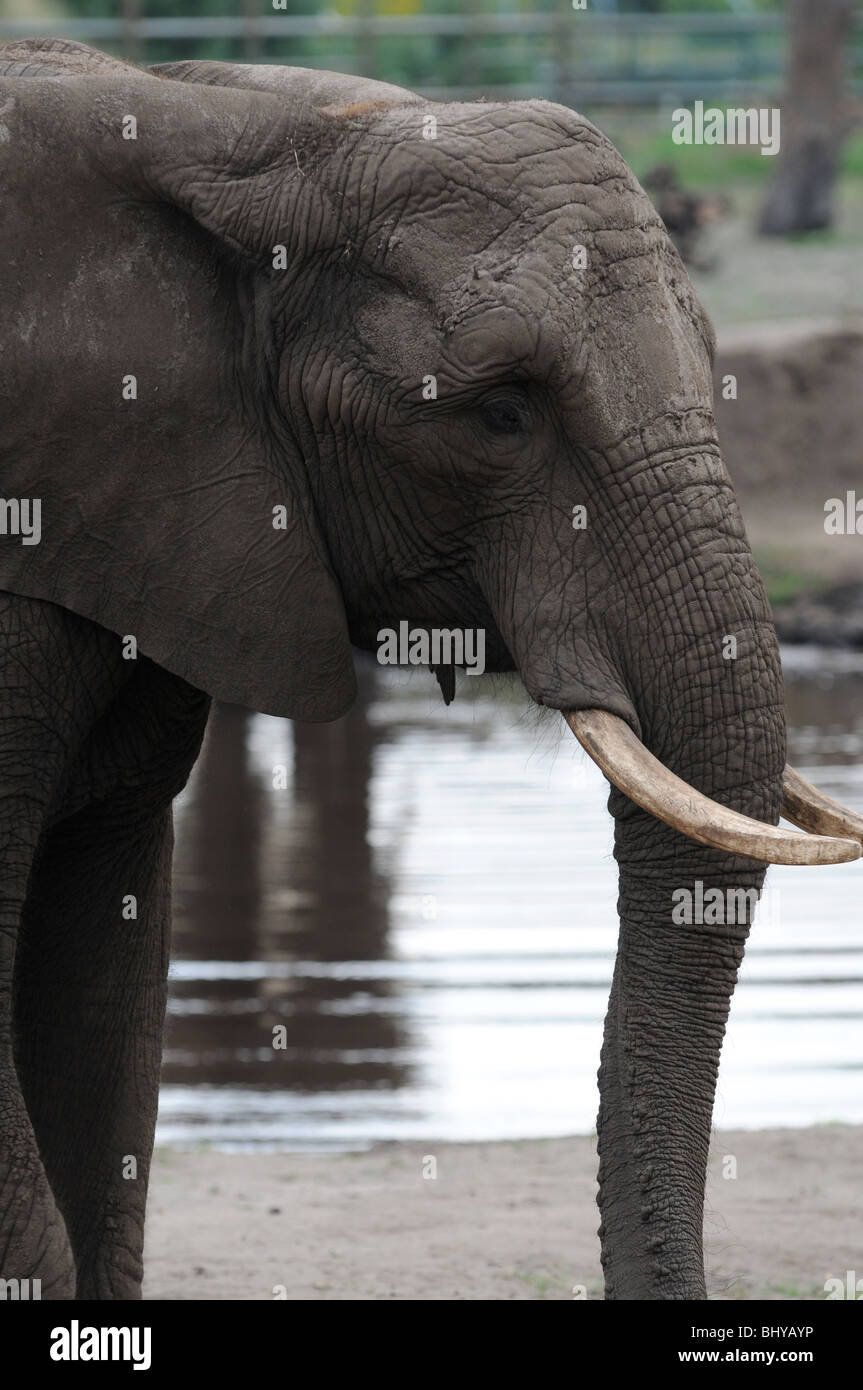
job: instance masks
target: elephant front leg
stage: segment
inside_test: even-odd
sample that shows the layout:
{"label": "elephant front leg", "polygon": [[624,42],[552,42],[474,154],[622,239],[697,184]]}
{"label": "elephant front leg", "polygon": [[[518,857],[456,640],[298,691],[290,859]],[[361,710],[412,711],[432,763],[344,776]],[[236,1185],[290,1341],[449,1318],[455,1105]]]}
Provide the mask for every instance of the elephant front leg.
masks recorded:
{"label": "elephant front leg", "polygon": [[78,1299],[138,1299],[141,1295],[145,1203],[157,1108],[170,933],[170,867],[172,836],[170,808],[143,823],[124,824],[116,807],[91,807],[55,827],[49,835],[28,900],[16,972],[17,1062],[20,1081],[49,1182],[63,1216],[76,1260]]}
{"label": "elephant front leg", "polygon": [[46,1177],[32,1123],[20,1086],[13,1050],[16,951],[26,891],[38,837],[39,815],[22,799],[5,798],[0,817],[0,841],[4,848],[4,871],[0,887],[0,1277],[21,1295],[23,1280],[28,1294],[47,1299],[73,1299],[76,1287],[75,1265],[64,1221]]}
{"label": "elephant front leg", "polygon": [[74,1259],[63,1218],[59,1211],[45,1174],[31,1120],[23,1100],[14,1061],[12,1042],[12,975],[14,932],[0,926],[0,1278],[6,1281],[7,1297],[10,1289],[17,1289],[19,1297],[40,1297],[44,1299],[73,1299],[76,1294],[76,1275]]}

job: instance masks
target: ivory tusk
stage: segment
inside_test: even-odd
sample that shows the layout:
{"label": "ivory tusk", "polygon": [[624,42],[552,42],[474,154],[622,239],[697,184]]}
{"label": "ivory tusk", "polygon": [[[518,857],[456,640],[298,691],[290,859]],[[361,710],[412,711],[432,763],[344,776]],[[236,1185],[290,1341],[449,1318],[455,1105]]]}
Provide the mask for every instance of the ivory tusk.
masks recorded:
{"label": "ivory tusk", "polygon": [[783,776],[783,792],[782,815],[789,821],[807,831],[853,838],[863,843],[863,817],[830,798],[806,781],[790,766],[786,765]]}
{"label": "ivory tusk", "polygon": [[[815,865],[847,862],[860,858],[863,850],[858,839],[803,834],[762,823],[711,800],[675,775],[647,750],[625,721],[605,710],[569,711],[563,714],[573,733],[609,780],[635,803],[690,838],[705,845],[767,863],[803,865]],[[809,819],[816,813],[801,806]],[[835,808],[842,815],[851,815],[839,807]],[[818,814],[837,814],[826,809]]]}

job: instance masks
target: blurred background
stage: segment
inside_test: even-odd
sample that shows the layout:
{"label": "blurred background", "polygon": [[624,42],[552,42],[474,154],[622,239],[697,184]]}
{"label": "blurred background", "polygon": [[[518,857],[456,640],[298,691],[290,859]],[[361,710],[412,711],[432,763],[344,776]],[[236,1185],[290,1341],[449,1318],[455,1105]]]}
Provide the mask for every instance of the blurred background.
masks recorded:
{"label": "blurred background", "polygon": [[[175,948],[159,1137],[163,1144],[356,1150],[378,1140],[518,1138],[593,1131],[602,1022],[616,942],[616,878],[604,781],[556,717],[539,717],[516,680],[459,678],[455,704],[445,709],[430,673],[386,670],[360,657],[360,699],[348,717],[329,726],[302,726],[222,705],[215,709],[202,757],[177,808]],[[655,200],[718,330],[717,411],[722,442],[784,642],[791,761],[832,795],[863,809],[863,535],[825,532],[827,499],[863,493],[863,21],[854,0],[653,0],[649,2],[550,0],[275,0],[0,0],[0,36],[70,36],[138,62],[195,57],[294,64],[374,76],[440,99],[546,97],[577,108],[611,136]],[[720,1078],[716,1123],[752,1127],[863,1120],[863,948],[858,865],[820,872],[772,868],[735,1002]],[[782,152],[772,159],[749,147],[674,144],[671,112],[699,100],[710,106],[782,106]],[[282,1026],[286,1046],[273,1049],[273,1029]]]}

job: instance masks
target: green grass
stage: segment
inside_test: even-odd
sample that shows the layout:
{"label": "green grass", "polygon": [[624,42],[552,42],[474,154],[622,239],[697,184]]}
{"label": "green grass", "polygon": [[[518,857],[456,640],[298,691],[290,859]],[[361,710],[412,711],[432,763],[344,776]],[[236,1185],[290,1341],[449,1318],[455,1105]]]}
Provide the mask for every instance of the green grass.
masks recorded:
{"label": "green grass", "polygon": [[[534,1298],[541,1301],[547,1300],[550,1294],[562,1295],[567,1298],[571,1298],[573,1285],[576,1281],[572,1277],[561,1270],[552,1273],[538,1272],[532,1273],[520,1272],[518,1276],[526,1286],[532,1289]],[[602,1296],[599,1286],[587,1283],[588,1298],[598,1298]]]}
{"label": "green grass", "polygon": [[798,1287],[794,1285],[778,1284],[769,1286],[770,1291],[779,1295],[784,1299],[806,1301],[825,1301],[824,1285],[812,1284],[807,1287]]}
{"label": "green grass", "polygon": [[[818,1301],[824,1299],[823,1287],[814,1284],[805,1289],[791,1284],[771,1284],[767,1285],[765,1293],[784,1301]],[[737,1301],[762,1300],[766,1295],[758,1291],[751,1291],[740,1283],[723,1290],[723,1301]]]}
{"label": "green grass", "polygon": [[844,240],[835,228],[831,228],[801,232],[788,233],[787,240],[790,244],[809,247],[816,246],[830,246],[843,244]]}
{"label": "green grass", "polygon": [[764,582],[770,604],[777,606],[784,603],[802,593],[813,593],[824,587],[824,581],[820,575],[789,568],[784,564],[781,558],[762,551],[756,551],[755,559]]}
{"label": "green grass", "polygon": [[840,173],[845,176],[863,179],[863,132],[856,132],[848,139],[844,148],[840,162]]}
{"label": "green grass", "polygon": [[[781,155],[774,157],[762,156],[756,147],[715,145],[675,145],[670,128],[670,112],[660,115],[655,109],[636,113],[609,110],[595,114],[595,122],[614,142],[640,178],[658,163],[669,163],[674,166],[683,185],[703,191],[724,190],[732,183],[767,184],[774,172]],[[863,181],[863,131],[856,131],[846,142],[840,163],[840,178]],[[660,121],[668,122],[668,129],[660,129]]]}

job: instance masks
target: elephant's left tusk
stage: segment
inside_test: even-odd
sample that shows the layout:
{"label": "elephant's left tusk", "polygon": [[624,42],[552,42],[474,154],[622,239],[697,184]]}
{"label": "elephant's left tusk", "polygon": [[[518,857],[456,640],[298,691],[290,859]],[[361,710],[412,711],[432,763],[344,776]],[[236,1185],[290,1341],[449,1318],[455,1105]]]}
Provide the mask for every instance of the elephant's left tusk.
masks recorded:
{"label": "elephant's left tusk", "polygon": [[783,776],[783,792],[782,815],[794,824],[809,832],[850,837],[863,842],[863,817],[830,798],[799,775],[790,765],[786,765]]}
{"label": "elephant's left tusk", "polygon": [[[766,863],[811,865],[847,862],[862,857],[861,840],[849,838],[799,833],[759,822],[710,799],[679,778],[650,753],[625,721],[605,710],[568,711],[563,715],[576,737],[611,782],[640,807],[699,843]],[[839,818],[853,815],[824,798],[817,810],[818,817],[833,816],[832,825],[840,829]],[[797,809],[814,823],[816,812],[809,803],[801,804],[798,797]],[[842,819],[841,829],[849,823]]]}

